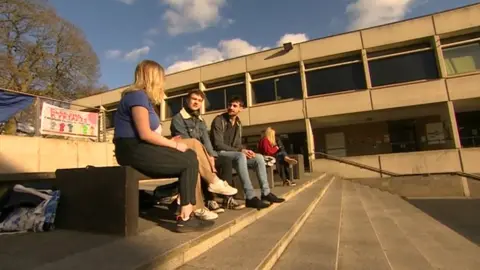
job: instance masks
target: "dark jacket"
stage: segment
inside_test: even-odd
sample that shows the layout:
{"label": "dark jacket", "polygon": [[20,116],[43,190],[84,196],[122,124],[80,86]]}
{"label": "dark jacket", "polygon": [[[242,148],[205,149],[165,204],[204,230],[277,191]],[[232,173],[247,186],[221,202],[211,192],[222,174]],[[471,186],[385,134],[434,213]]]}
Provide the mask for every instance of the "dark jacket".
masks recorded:
{"label": "dark jacket", "polygon": [[244,148],[242,144],[242,125],[240,120],[237,116],[236,124],[237,126],[236,131],[234,136],[233,145],[228,145],[224,140],[224,135],[226,128],[229,123],[229,117],[228,113],[223,113],[214,118],[212,122],[211,129],[211,139],[213,146],[216,151],[240,151]]}
{"label": "dark jacket", "polygon": [[210,155],[215,157],[218,156],[216,152],[213,148],[210,140],[209,135],[206,124],[201,116],[197,118],[191,116],[184,108],[180,112],[173,117],[170,127],[171,135],[174,136],[180,136],[183,138],[191,138],[199,140],[205,147],[207,151]]}

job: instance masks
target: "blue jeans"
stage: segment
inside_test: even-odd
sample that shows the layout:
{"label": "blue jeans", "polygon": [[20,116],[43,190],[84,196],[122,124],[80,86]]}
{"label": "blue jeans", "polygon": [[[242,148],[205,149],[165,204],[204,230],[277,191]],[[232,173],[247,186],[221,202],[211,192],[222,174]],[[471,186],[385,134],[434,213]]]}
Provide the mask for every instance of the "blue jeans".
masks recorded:
{"label": "blue jeans", "polygon": [[248,160],[245,155],[241,152],[229,151],[222,151],[218,152],[219,156],[225,156],[231,158],[233,161],[234,168],[235,168],[243,185],[247,200],[248,199],[252,199],[255,195],[254,189],[248,172],[248,168],[254,168],[260,183],[261,189],[263,195],[268,195],[270,192],[267,175],[266,166],[263,155],[257,153],[255,157]]}

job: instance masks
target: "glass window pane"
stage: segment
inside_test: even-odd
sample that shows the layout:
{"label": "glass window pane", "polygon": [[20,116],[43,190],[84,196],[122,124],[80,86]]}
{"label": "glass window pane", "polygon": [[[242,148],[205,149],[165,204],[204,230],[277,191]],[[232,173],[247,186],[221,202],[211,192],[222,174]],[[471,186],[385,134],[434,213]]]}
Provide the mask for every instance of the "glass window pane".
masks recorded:
{"label": "glass window pane", "polygon": [[286,99],[301,99],[303,96],[302,92],[300,75],[298,74],[293,74],[276,78],[269,79],[258,81],[252,83],[252,93],[253,95],[252,100],[254,104]]}
{"label": "glass window pane", "polygon": [[439,77],[437,68],[435,55],[433,51],[429,50],[410,54],[369,61],[369,65],[372,83],[372,86],[379,86],[400,83],[421,80],[436,79]]}
{"label": "glass window pane", "polygon": [[106,124],[106,128],[114,128],[114,120],[116,112],[116,110],[112,111],[110,111],[106,112],[106,118],[105,120]]}
{"label": "glass window pane", "polygon": [[447,71],[448,75],[452,75],[471,72],[474,72],[480,69],[480,43],[475,43],[451,48],[447,48],[443,50],[444,58]]}
{"label": "glass window pane", "polygon": [[205,92],[206,96],[205,104],[206,108],[205,109],[207,112],[212,111],[218,110],[222,110],[226,108],[225,103],[225,89],[219,89],[215,90],[207,91]]}
{"label": "glass window pane", "polygon": [[364,74],[363,63],[356,63],[347,65],[311,71],[306,72],[307,90],[308,96],[312,96],[333,93],[351,90],[355,90],[366,89],[365,75]]}
{"label": "glass window pane", "polygon": [[166,118],[170,118],[174,116],[176,114],[180,112],[180,111],[183,107],[183,96],[179,97],[177,97],[169,99],[166,100]]}
{"label": "glass window pane", "polygon": [[240,97],[245,104],[246,104],[246,91],[245,84],[240,84],[242,85],[237,85],[226,88],[226,102],[228,102],[232,97],[237,96],[235,97]]}

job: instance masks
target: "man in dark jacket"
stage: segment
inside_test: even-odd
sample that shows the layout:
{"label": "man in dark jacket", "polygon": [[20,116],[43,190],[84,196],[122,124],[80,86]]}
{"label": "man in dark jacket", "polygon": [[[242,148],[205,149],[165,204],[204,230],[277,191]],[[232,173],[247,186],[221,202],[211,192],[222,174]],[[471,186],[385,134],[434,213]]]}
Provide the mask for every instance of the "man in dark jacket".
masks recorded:
{"label": "man in dark jacket", "polygon": [[[219,115],[213,120],[211,128],[211,135],[213,144],[213,148],[217,151],[219,156],[229,157],[233,159],[235,168],[244,186],[246,197],[246,207],[255,208],[259,209],[268,207],[270,205],[262,201],[268,201],[271,203],[278,203],[285,200],[274,195],[270,190],[268,181],[265,161],[263,156],[250,150],[244,148],[242,144],[242,126],[238,115],[243,108],[243,102],[239,97],[234,97],[228,102],[227,112]],[[256,196],[248,172],[249,167],[255,169],[259,180],[262,191],[261,200]]]}
{"label": "man in dark jacket", "polygon": [[[192,138],[196,139],[202,143],[209,154],[214,164],[220,178],[227,181],[230,185],[234,186],[232,175],[232,163],[233,159],[226,156],[219,157],[217,153],[213,148],[210,139],[208,130],[203,118],[200,114],[200,109],[205,98],[205,94],[200,90],[193,90],[188,93],[186,100],[186,103],[180,112],[173,117],[170,128],[172,136],[180,136],[183,138]],[[202,187],[205,199],[207,200],[207,205],[210,210],[217,213],[220,213],[224,211],[216,202],[212,193],[208,191],[207,187],[202,181]],[[232,196],[226,196],[224,202],[224,208],[238,210],[244,208],[245,206],[235,201]]]}

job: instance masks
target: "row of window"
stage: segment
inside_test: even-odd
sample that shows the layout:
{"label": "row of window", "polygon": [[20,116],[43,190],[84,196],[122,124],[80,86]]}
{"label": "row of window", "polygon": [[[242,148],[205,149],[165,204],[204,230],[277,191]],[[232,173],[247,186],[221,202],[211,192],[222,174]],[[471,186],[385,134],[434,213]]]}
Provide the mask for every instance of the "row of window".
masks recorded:
{"label": "row of window", "polygon": [[[389,57],[373,57],[368,62],[372,86],[376,87],[413,81],[436,79],[440,77],[437,66],[435,52],[431,49]],[[314,96],[349,91],[363,90],[367,88],[364,74],[363,63],[359,60],[348,63],[325,68],[317,67],[307,68],[306,74],[307,92],[308,96]],[[258,104],[282,100],[294,100],[303,98],[300,74],[296,70],[278,77],[263,79],[254,79],[251,84],[252,90],[252,104]],[[478,71],[480,67],[480,42],[443,49],[445,64],[448,75],[453,75]],[[206,112],[226,109],[227,101],[233,96],[239,96],[246,100],[246,90],[244,82],[235,85],[206,91]],[[180,111],[184,103],[183,96],[166,99],[166,118],[169,118]]]}

